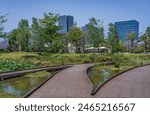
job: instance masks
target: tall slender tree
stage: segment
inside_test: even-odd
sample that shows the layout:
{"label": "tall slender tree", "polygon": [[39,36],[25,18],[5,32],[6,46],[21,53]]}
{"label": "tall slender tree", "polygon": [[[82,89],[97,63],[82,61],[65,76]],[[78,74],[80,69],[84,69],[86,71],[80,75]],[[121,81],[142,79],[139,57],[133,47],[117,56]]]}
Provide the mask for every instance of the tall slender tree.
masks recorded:
{"label": "tall slender tree", "polygon": [[45,38],[42,36],[44,36],[43,31],[38,19],[37,19],[33,17],[32,19],[31,32],[31,36],[32,40],[31,41],[32,45],[32,49],[38,53],[39,54],[41,54],[41,51],[44,51]]}
{"label": "tall slender tree", "polygon": [[17,38],[18,38],[19,44],[19,51],[24,51],[28,52],[29,48],[29,43],[30,33],[30,29],[28,20],[26,20],[22,19],[22,21],[21,19],[18,25],[18,29],[17,27],[18,31]]}
{"label": "tall slender tree", "polygon": [[144,32],[144,34],[140,36],[140,40],[144,42],[144,53],[147,53],[148,47],[148,42],[146,34]]}
{"label": "tall slender tree", "polygon": [[9,31],[7,38],[8,36],[8,47],[9,51],[19,51],[19,44],[17,36],[19,31],[17,30],[19,29],[13,29],[10,33]]}
{"label": "tall slender tree", "polygon": [[89,19],[89,23],[87,24],[88,32],[88,38],[89,38],[92,45],[98,49],[98,52],[100,52],[99,48],[102,44],[103,46],[104,40],[104,30],[102,21],[101,21],[98,19],[96,19],[92,17],[92,18]]}
{"label": "tall slender tree", "polygon": [[1,16],[0,17],[0,37],[5,37],[6,33],[4,32],[4,28],[3,24],[7,21],[6,16],[7,15],[3,15]]}
{"label": "tall slender tree", "polygon": [[127,37],[130,42],[129,44],[130,44],[129,50],[130,48],[130,53],[133,53],[134,46],[135,34],[136,33],[132,32],[128,34]]}
{"label": "tall slender tree", "polygon": [[112,53],[115,53],[119,51],[119,40],[116,29],[114,24],[110,23],[109,25],[108,32],[108,38],[107,36],[108,40],[108,44],[110,45]]}
{"label": "tall slender tree", "polygon": [[146,34],[147,42],[147,50],[150,51],[150,27],[147,27],[145,34]]}

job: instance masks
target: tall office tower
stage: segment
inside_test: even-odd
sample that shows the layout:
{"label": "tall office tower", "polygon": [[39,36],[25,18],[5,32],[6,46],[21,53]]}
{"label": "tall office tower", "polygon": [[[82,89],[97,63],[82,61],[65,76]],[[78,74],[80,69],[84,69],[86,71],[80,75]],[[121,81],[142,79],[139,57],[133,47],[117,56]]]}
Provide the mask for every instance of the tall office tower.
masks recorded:
{"label": "tall office tower", "polygon": [[119,39],[125,41],[123,40],[127,40],[127,35],[130,33],[134,33],[135,35],[135,39],[138,39],[139,35],[139,22],[135,20],[129,20],[131,21],[127,21],[115,22],[116,31],[117,31]]}
{"label": "tall office tower", "polygon": [[73,16],[69,16],[63,15],[64,16],[60,16],[58,20],[58,26],[61,26],[61,30],[60,28],[59,33],[68,33],[73,25],[74,23],[74,17]]}

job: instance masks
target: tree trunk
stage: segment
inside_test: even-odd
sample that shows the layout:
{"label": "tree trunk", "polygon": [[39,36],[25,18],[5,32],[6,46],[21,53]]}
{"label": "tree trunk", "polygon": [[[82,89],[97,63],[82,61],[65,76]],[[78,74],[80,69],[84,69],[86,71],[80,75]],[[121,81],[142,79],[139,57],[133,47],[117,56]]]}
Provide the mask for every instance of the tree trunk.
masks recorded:
{"label": "tree trunk", "polygon": [[131,40],[131,53],[133,53],[133,40]]}
{"label": "tree trunk", "polygon": [[21,52],[21,45],[19,45],[19,52]]}
{"label": "tree trunk", "polygon": [[100,53],[100,50],[98,45],[98,53]]}

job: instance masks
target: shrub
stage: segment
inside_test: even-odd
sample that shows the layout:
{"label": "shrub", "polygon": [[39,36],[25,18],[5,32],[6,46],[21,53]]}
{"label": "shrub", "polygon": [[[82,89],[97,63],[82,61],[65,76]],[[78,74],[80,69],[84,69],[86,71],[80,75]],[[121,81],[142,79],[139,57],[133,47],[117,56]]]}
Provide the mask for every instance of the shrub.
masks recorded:
{"label": "shrub", "polygon": [[35,67],[33,65],[20,63],[10,60],[1,60],[0,63],[0,72],[11,71],[21,70],[25,69],[29,69]]}
{"label": "shrub", "polygon": [[120,64],[119,63],[115,63],[114,66],[116,68],[120,68]]}

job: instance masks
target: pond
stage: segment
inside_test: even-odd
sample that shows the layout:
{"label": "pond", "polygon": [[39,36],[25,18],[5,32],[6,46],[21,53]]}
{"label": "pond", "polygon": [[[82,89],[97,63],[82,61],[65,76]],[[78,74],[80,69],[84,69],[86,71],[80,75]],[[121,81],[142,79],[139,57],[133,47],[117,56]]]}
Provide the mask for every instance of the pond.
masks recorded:
{"label": "pond", "polygon": [[44,81],[48,76],[49,75],[53,73],[54,72],[50,72],[42,71],[43,72],[38,72],[30,74],[28,74],[24,76],[19,77],[5,80],[4,81],[0,81],[0,97],[21,97],[23,96],[32,89]]}
{"label": "pond", "polygon": [[89,69],[88,74],[89,78],[92,83],[94,88],[96,88],[100,85],[101,85],[109,79],[120,72],[122,71],[119,69],[115,69],[112,67],[103,67],[105,68],[96,69],[98,68],[93,68]]}

